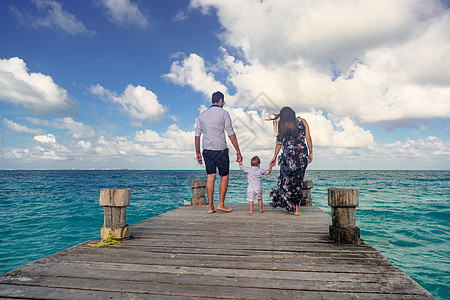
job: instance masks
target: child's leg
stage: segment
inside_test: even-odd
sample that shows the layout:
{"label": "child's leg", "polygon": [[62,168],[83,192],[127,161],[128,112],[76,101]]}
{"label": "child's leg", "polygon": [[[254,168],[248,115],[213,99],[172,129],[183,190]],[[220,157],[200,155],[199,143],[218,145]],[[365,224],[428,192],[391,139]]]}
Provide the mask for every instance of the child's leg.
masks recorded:
{"label": "child's leg", "polygon": [[252,214],[253,214],[253,202],[255,201],[249,201],[249,212],[247,213]]}
{"label": "child's leg", "polygon": [[263,210],[263,204],[262,199],[258,199],[259,209],[260,213],[261,213],[265,212]]}

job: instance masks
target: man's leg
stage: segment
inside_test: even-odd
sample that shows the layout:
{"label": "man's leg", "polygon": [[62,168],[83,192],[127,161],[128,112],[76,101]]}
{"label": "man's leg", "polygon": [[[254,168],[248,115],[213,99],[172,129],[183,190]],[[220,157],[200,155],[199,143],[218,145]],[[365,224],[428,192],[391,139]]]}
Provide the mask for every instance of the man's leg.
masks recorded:
{"label": "man's leg", "polygon": [[220,195],[218,207],[218,210],[229,212],[231,211],[231,209],[226,207],[224,203],[228,185],[229,175],[229,174],[225,176],[221,176],[220,189]]}
{"label": "man's leg", "polygon": [[214,190],[216,174],[208,174],[207,177],[207,182],[206,186],[208,199],[209,206],[208,211],[208,213],[212,213],[215,212],[213,198],[214,194]]}

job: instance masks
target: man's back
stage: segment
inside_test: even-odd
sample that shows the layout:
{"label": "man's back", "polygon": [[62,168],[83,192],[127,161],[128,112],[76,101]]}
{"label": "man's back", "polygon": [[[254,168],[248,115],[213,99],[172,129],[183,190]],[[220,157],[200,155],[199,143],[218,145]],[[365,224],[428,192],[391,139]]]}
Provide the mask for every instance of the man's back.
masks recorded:
{"label": "man's back", "polygon": [[212,150],[223,150],[227,148],[226,140],[224,131],[226,131],[228,136],[235,135],[234,131],[232,127],[231,120],[229,113],[225,110],[217,105],[213,105],[208,109],[201,113],[197,121],[195,136],[199,137],[203,133],[203,149]]}

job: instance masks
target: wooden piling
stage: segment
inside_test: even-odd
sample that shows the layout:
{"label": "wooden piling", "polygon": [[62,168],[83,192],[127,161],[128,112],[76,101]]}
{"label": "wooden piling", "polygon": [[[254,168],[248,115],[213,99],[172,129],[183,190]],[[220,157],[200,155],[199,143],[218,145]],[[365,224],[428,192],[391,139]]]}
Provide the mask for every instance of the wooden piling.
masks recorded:
{"label": "wooden piling", "polygon": [[346,244],[356,244],[361,243],[360,236],[360,229],[356,226],[355,215],[356,207],[359,205],[358,200],[358,190],[354,189],[338,189],[330,188],[328,191],[328,205],[332,207],[332,225],[330,225],[329,230],[331,239],[337,243]]}
{"label": "wooden piling", "polygon": [[119,238],[121,239],[130,236],[130,226],[126,222],[126,207],[130,204],[131,190],[129,189],[102,189],[100,192],[100,197],[99,199],[100,205],[104,207],[104,225],[101,230],[101,238],[102,240],[108,237],[110,232],[115,238]]}
{"label": "wooden piling", "polygon": [[303,206],[312,206],[312,202],[311,191],[313,187],[313,181],[306,180],[304,181],[303,182],[303,191],[301,203],[300,205]]}
{"label": "wooden piling", "polygon": [[207,204],[207,200],[205,196],[206,182],[208,181],[205,179],[192,179],[191,182],[192,193],[193,195],[191,199],[191,205],[205,205]]}

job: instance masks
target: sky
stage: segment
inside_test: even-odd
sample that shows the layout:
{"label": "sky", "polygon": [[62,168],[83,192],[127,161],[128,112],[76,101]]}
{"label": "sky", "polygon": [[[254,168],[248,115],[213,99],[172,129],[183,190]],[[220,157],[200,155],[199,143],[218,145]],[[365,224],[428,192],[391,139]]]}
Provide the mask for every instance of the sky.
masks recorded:
{"label": "sky", "polygon": [[[275,134],[269,116],[287,105],[308,122],[313,142],[314,159],[307,169],[314,170],[396,169],[403,170],[450,170],[450,2],[435,0],[259,0],[193,0],[189,1],[95,0],[66,1],[62,0],[1,0],[0,8],[0,169],[109,169],[203,170],[195,161],[194,132],[197,116],[211,105],[211,94],[218,90],[225,94],[225,108],[230,114],[246,165],[255,154],[261,157],[262,167],[267,168],[275,147]],[[235,152],[230,142],[231,169],[238,169]]]}

